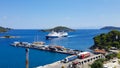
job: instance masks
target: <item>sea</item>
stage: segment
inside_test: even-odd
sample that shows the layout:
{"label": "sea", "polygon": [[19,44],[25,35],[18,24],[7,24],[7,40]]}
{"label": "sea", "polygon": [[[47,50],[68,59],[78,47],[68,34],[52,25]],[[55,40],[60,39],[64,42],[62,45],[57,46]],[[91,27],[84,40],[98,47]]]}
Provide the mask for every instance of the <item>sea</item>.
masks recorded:
{"label": "sea", "polygon": [[[24,42],[28,42],[31,43],[35,41],[41,41],[45,42],[46,45],[55,45],[64,46],[66,48],[81,50],[86,51],[90,51],[90,49],[89,49],[94,43],[93,37],[94,37],[102,33],[106,33],[110,31],[108,30],[91,29],[77,29],[77,30],[73,32],[68,32],[69,36],[67,37],[56,38],[47,40],[45,37],[48,33],[49,32],[43,32],[37,29],[15,29],[4,33],[0,33],[0,36],[10,35],[12,36],[16,36],[19,38],[0,38],[0,68],[25,68],[25,63],[26,63],[25,61],[26,57],[25,52],[25,48],[17,47],[15,47],[11,46],[12,43],[16,41]],[[61,60],[70,55],[65,54],[63,54],[52,52],[39,50],[33,49],[29,49],[29,68],[34,68],[38,66],[42,66],[48,64]]]}

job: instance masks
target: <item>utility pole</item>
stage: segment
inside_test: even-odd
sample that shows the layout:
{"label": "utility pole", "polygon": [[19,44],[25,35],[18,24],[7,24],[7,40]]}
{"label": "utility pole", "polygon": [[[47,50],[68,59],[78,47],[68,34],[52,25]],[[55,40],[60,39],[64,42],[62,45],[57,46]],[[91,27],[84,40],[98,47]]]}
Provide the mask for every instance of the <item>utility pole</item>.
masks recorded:
{"label": "utility pole", "polygon": [[27,48],[25,49],[26,53],[26,68],[29,68],[29,48]]}

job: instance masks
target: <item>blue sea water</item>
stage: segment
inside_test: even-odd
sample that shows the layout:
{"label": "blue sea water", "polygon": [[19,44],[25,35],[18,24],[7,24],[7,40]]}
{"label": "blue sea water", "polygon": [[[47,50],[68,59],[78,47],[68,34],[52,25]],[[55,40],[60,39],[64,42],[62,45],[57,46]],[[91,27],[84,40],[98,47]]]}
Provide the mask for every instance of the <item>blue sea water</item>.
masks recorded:
{"label": "blue sea water", "polygon": [[[21,30],[23,29],[19,30],[18,29],[14,30],[11,30],[5,33],[0,33],[0,36],[10,35],[15,36],[20,36],[20,38],[0,38],[0,68],[25,68],[25,48],[15,47],[10,46],[10,44],[14,42],[14,41],[29,42],[31,43],[36,40],[35,39],[38,35],[38,41],[42,41],[46,42],[46,44],[56,45],[60,45],[65,47],[68,48],[76,49],[81,50],[88,50],[88,48],[94,44],[93,39],[93,37],[102,33],[106,33],[109,31],[107,30],[90,29],[85,29],[77,30],[74,32],[69,32],[69,36],[68,37],[52,39],[50,40],[46,40],[45,37],[48,33],[46,32],[42,32],[38,30]],[[32,49],[30,49],[29,56],[29,67],[32,68],[38,66],[45,65],[59,60],[63,59],[69,55],[63,54],[62,54],[51,52],[38,50]]]}

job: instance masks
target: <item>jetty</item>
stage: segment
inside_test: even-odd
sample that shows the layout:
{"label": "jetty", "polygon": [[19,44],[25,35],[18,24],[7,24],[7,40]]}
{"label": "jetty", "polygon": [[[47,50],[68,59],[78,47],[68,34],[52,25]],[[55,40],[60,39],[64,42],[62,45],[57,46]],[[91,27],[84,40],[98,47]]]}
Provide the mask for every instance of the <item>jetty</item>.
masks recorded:
{"label": "jetty", "polygon": [[45,45],[44,42],[36,42],[32,43],[24,42],[15,42],[11,45],[17,47],[19,47],[28,48],[41,50],[53,52],[61,53],[65,54],[76,55],[80,53],[81,52],[83,51],[77,50],[75,50],[63,47],[64,46],[52,45]]}

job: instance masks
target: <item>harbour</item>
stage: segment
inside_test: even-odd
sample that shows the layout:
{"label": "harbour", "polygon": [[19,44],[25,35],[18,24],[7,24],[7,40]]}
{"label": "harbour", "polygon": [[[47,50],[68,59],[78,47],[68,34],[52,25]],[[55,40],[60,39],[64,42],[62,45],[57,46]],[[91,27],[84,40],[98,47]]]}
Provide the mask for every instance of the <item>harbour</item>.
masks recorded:
{"label": "harbour", "polygon": [[120,68],[120,26],[119,21],[120,23],[120,6],[120,0],[0,0],[0,10],[1,8],[0,17],[0,68]]}
{"label": "harbour", "polygon": [[28,60],[29,56],[28,58],[29,54],[29,50],[28,49],[30,48],[40,50],[53,52],[65,54],[69,54],[71,55],[67,57],[62,60],[54,62],[55,63],[48,64],[43,66],[39,66],[35,68],[63,68],[61,67],[70,68],[82,68],[80,67],[85,68],[87,67],[88,68],[90,64],[94,61],[98,59],[105,58],[102,54],[96,54],[89,52],[85,52],[77,50],[69,49],[61,46],[49,45],[45,45],[44,42],[36,42],[32,43],[24,42],[13,42],[15,43],[11,44],[12,46],[19,47],[27,48],[26,51],[26,67],[29,68],[29,58]]}
{"label": "harbour", "polygon": [[[12,30],[8,32],[0,34],[2,36],[9,34],[9,35],[14,36],[18,36],[21,38],[0,38],[0,44],[1,42],[0,50],[1,50],[0,54],[3,54],[0,56],[1,60],[0,63],[1,61],[0,67],[5,68],[11,67],[14,68],[24,68],[25,66],[25,48],[23,47],[17,47],[17,48],[9,45],[15,41],[17,41],[24,42],[24,41],[32,43],[33,41],[37,41],[33,39],[38,35],[39,36],[38,39],[39,41],[43,41],[46,42],[46,46],[48,46],[48,44],[52,45],[56,45],[56,44],[64,46],[66,48],[78,50],[82,50],[83,51],[87,49],[85,48],[89,48],[93,43],[92,39],[95,35],[99,35],[97,34],[108,32],[104,30],[92,30],[88,29],[90,30],[82,29],[84,30],[78,30],[75,32],[70,32],[68,37],[59,38],[47,40],[45,39],[45,35],[46,35],[49,33],[45,33],[40,31],[40,32],[37,30]],[[54,62],[62,60],[71,55],[69,54],[58,53],[51,51],[40,50],[38,49],[30,48],[29,51],[30,49],[29,56],[29,68],[33,68],[35,67],[42,66],[53,63]],[[10,56],[12,57],[7,57]],[[12,63],[7,63],[10,62]],[[87,43],[86,41],[87,39]]]}

